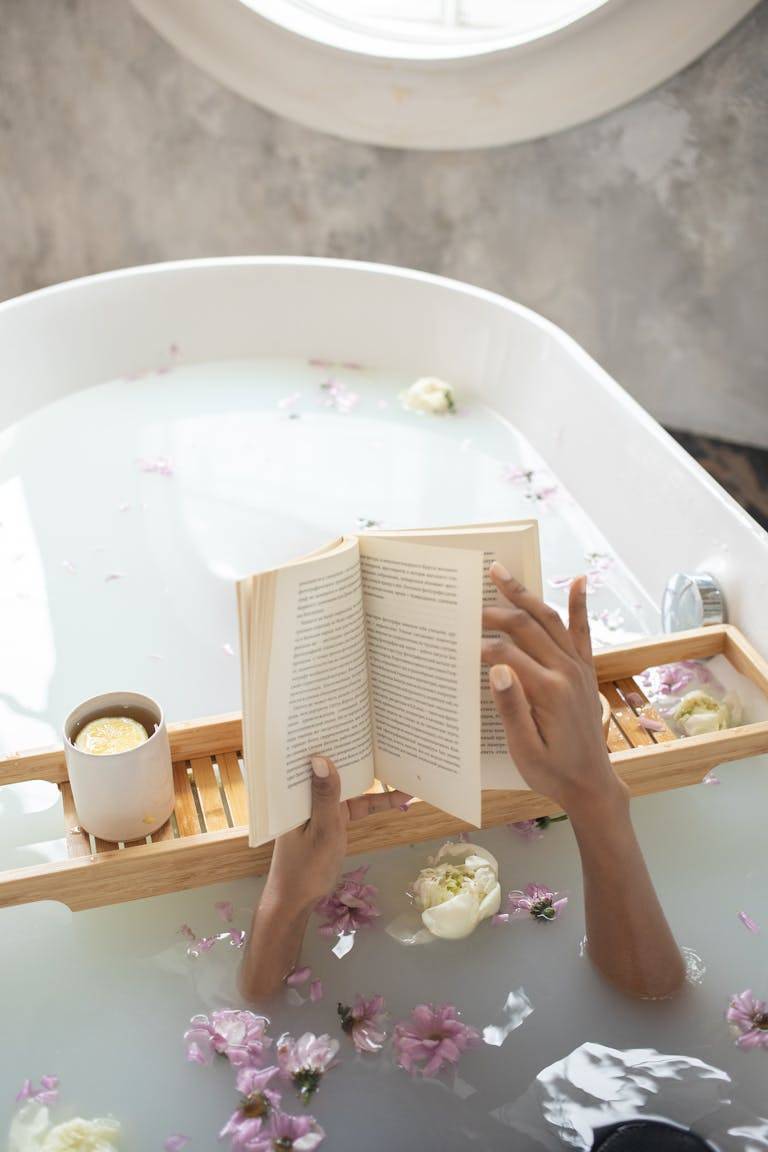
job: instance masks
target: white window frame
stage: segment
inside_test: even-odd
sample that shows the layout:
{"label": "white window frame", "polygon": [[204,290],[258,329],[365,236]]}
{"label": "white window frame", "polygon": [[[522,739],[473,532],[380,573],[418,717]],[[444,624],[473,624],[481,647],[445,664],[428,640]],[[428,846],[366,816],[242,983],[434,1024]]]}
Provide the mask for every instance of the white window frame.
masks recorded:
{"label": "white window frame", "polygon": [[276,10],[274,0],[132,0],[136,8],[176,48],[226,86],[282,116],[342,138],[391,147],[442,149],[486,147],[542,137],[591,119],[640,96],[692,62],[750,12],[760,0],[609,0],[578,20],[527,41],[448,52],[423,51],[399,57],[373,41],[345,47],[289,28],[263,13]]}

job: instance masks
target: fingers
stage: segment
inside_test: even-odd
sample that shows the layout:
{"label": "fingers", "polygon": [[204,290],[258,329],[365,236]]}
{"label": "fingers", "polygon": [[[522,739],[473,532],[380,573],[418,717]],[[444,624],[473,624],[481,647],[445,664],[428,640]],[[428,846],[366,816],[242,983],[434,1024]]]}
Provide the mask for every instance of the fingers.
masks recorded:
{"label": "fingers", "polygon": [[592,648],[587,608],[586,577],[582,575],[572,582],[569,592],[569,622],[568,631],[578,656],[585,661],[592,663]]}
{"label": "fingers", "polygon": [[347,803],[350,819],[354,820],[364,818],[369,815],[390,810],[397,810],[407,803],[412,797],[407,793],[396,790],[379,793],[370,793],[348,800]]}
{"label": "fingers", "polygon": [[492,667],[489,672],[489,680],[494,701],[505,730],[508,748],[512,757],[520,762],[525,762],[542,749],[542,740],[531,713],[529,704],[521,683],[513,668],[505,664],[499,664]]}
{"label": "fingers", "polygon": [[[530,592],[511,576],[504,566],[495,561],[489,568],[489,577],[505,598],[517,609],[527,614],[562,652],[568,655],[573,655],[572,645],[567,631],[558,613],[537,596]],[[494,610],[486,608],[486,612]]]}
{"label": "fingers", "polygon": [[568,656],[549,634],[527,610],[507,605],[489,606],[483,610],[482,623],[484,631],[502,632],[513,639],[514,644],[544,667],[560,667]]}
{"label": "fingers", "polygon": [[488,666],[508,664],[522,681],[526,689],[534,698],[547,691],[549,674],[545,667],[506,636],[482,638],[481,647],[481,661]]}
{"label": "fingers", "polygon": [[314,754],[311,758],[312,774],[311,786],[312,790],[312,823],[320,828],[337,819],[340,793],[340,781],[338,773],[332,759]]}

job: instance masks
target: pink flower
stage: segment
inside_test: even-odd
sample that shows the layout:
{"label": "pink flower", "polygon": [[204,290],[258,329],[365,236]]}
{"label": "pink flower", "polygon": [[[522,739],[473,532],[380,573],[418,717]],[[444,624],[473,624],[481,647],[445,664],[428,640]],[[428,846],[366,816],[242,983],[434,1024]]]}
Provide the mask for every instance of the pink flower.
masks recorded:
{"label": "pink flower", "polygon": [[547,887],[530,882],[523,891],[517,890],[510,893],[507,898],[509,912],[493,919],[503,922],[511,916],[526,912],[536,919],[546,921],[551,921],[557,918],[568,901],[568,897],[562,897],[557,893]]}
{"label": "pink flower", "polygon": [[209,1066],[212,1062],[215,1054],[225,1055],[234,1067],[252,1066],[261,1062],[265,1051],[273,1041],[266,1035],[267,1019],[246,1010],[225,1009],[213,1012],[210,1019],[204,1015],[195,1015],[189,1023],[193,1026],[185,1032],[184,1039],[187,1046],[187,1060]]}
{"label": "pink flower", "polygon": [[347,1007],[339,1003],[337,1009],[341,1022],[341,1027],[351,1038],[356,1050],[362,1053],[380,1052],[386,1037],[384,1025],[386,1018],[383,995],[376,995],[367,999],[357,994],[353,1006]]}
{"label": "pink flower", "polygon": [[359,401],[359,395],[348,390],[344,384],[331,378],[319,384],[325,395],[323,402],[325,406],[334,408],[337,412],[346,413],[356,406]]}
{"label": "pink flower", "polygon": [[357,869],[343,874],[339,883],[331,894],[318,902],[315,908],[316,913],[327,918],[317,931],[322,935],[327,937],[353,932],[359,928],[369,926],[380,913],[375,900],[378,892],[377,888],[363,881],[369,866],[365,865]]}
{"label": "pink flower", "polygon": [[233,906],[231,901],[226,900],[215,902],[214,907],[221,920],[227,923],[231,923],[233,918]]}
{"label": "pink flower", "polygon": [[339,1047],[338,1041],[325,1034],[318,1036],[308,1031],[297,1039],[285,1033],[279,1040],[276,1051],[279,1068],[284,1077],[292,1080],[304,1103],[307,1103],[318,1087],[323,1074],[332,1067]]}
{"label": "pink flower", "polygon": [[141,471],[148,473],[154,473],[168,477],[173,475],[174,470],[172,463],[169,458],[161,456],[154,458],[143,458],[138,461],[138,466]]}
{"label": "pink flower", "polygon": [[237,1150],[248,1150],[252,1148],[254,1139],[260,1139],[270,1116],[280,1108],[281,1094],[267,1087],[269,1083],[278,1072],[276,1065],[260,1070],[250,1067],[239,1069],[237,1076],[237,1088],[243,1097],[239,1108],[229,1119],[220,1133],[221,1140],[229,1136],[231,1143],[231,1148]]}
{"label": "pink flower", "polygon": [[508,829],[527,842],[531,842],[541,838],[543,834],[536,820],[532,819],[507,824]]}
{"label": "pink flower", "polygon": [[17,1104],[32,1100],[42,1105],[52,1105],[57,1101],[59,1094],[58,1088],[59,1080],[58,1076],[44,1075],[41,1079],[40,1088],[35,1088],[30,1079],[25,1079],[20,1090],[15,1097]]}
{"label": "pink flower", "polygon": [[164,1141],[163,1146],[164,1152],[181,1152],[189,1143],[189,1138],[182,1134],[175,1134],[170,1136]]}
{"label": "pink flower", "polygon": [[736,1040],[738,1046],[745,1049],[763,1048],[768,1049],[768,1003],[754,998],[750,989],[732,996],[725,1018],[734,1025],[739,1034]]}
{"label": "pink flower", "polygon": [[456,1008],[451,1005],[436,1006],[423,1004],[414,1008],[408,1020],[397,1023],[393,1033],[393,1046],[398,1064],[413,1074],[419,1073],[425,1076],[432,1076],[441,1069],[444,1064],[456,1064],[464,1051],[480,1042],[480,1034],[478,1030],[462,1023]]}
{"label": "pink flower", "polygon": [[314,1152],[324,1138],[325,1133],[312,1116],[293,1116],[276,1111],[271,1116],[267,1124],[243,1146],[249,1152]]}
{"label": "pink flower", "polygon": [[664,730],[664,725],[659,721],[651,717],[641,715],[637,717],[638,725],[650,732],[660,732]]}

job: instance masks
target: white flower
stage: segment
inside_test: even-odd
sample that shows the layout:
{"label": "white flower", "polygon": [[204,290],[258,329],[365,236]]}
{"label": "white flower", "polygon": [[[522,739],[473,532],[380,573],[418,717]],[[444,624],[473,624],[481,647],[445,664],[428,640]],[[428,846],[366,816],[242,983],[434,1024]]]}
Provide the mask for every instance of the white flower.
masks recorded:
{"label": "white flower", "polygon": [[500,906],[501,892],[498,880],[498,864],[495,858],[483,848],[476,845],[461,843],[446,843],[440,850],[431,865],[421,871],[413,886],[417,906],[421,912],[423,925],[435,936],[447,939],[460,939],[472,933],[480,921],[496,914]]}
{"label": "white flower", "polygon": [[689,692],[683,697],[674,714],[674,718],[688,736],[695,736],[728,728],[734,722],[739,719],[735,715],[732,722],[731,711],[725,701],[721,703],[704,691],[694,690]]}
{"label": "white flower", "polygon": [[55,1126],[49,1131],[42,1145],[42,1152],[117,1152],[117,1142],[120,1134],[120,1122],[110,1117],[88,1120],[78,1117]]}
{"label": "white flower", "polygon": [[438,414],[453,411],[455,407],[452,389],[450,385],[435,377],[425,377],[419,379],[401,394],[402,406],[409,410],[421,413]]}
{"label": "white flower", "polygon": [[88,1120],[77,1117],[50,1128],[48,1108],[31,1101],[18,1110],[11,1124],[8,1141],[8,1152],[118,1152],[117,1140],[120,1133],[120,1123],[111,1117]]}

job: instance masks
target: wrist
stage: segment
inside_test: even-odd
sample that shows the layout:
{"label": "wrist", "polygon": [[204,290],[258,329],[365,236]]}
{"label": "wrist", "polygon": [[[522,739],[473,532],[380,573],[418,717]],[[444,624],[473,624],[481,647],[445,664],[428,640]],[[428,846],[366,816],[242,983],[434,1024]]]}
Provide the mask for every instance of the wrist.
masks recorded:
{"label": "wrist", "polygon": [[271,919],[279,918],[283,920],[307,920],[317,902],[316,898],[307,896],[306,888],[283,883],[269,875],[258,906],[260,917]]}
{"label": "wrist", "polygon": [[611,771],[611,778],[603,781],[599,787],[575,793],[564,800],[563,807],[575,830],[599,827],[604,830],[609,827],[625,825],[630,822],[629,805],[630,795],[627,786]]}

